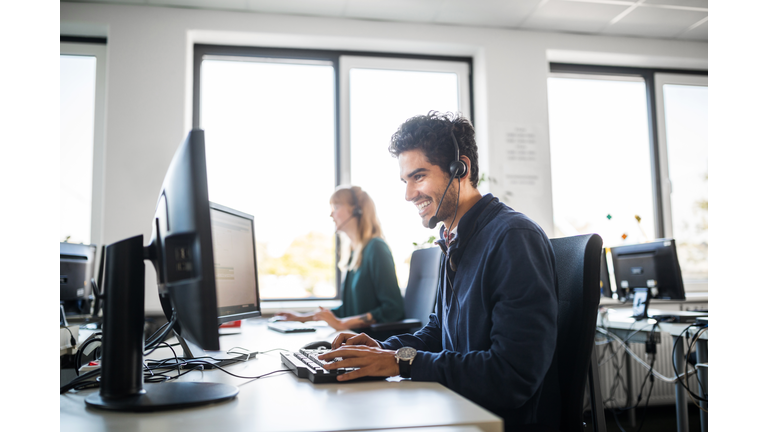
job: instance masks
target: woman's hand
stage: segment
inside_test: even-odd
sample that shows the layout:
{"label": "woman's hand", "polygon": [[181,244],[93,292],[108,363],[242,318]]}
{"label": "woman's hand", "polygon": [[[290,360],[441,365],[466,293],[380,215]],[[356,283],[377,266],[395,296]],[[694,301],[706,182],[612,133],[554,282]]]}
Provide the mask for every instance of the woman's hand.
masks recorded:
{"label": "woman's hand", "polygon": [[338,331],[348,329],[344,322],[336,317],[333,312],[322,307],[321,306],[311,319],[318,321],[322,320],[326,322],[331,327]]}
{"label": "woman's hand", "polygon": [[293,321],[306,322],[308,319],[308,317],[296,314],[292,312],[284,311],[275,313],[276,318],[277,317],[281,317],[286,321]]}

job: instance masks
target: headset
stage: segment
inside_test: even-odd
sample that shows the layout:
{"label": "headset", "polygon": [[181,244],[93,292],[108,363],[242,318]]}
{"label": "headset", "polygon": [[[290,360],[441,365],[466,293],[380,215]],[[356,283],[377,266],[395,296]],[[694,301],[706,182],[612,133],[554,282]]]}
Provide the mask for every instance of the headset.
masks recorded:
{"label": "headset", "polygon": [[434,216],[429,221],[429,228],[434,229],[438,222],[437,216],[445,196],[454,178],[463,178],[467,173],[467,164],[460,160],[460,152],[458,144],[454,134],[453,133],[453,126],[451,126],[450,134],[455,148],[455,159],[449,166],[449,172],[451,173],[451,177],[440,200]]}
{"label": "headset", "polygon": [[356,195],[354,190],[351,186],[349,189],[352,197],[352,202],[353,208],[352,215],[340,224],[337,228],[337,232],[351,220],[354,218],[360,219],[363,214],[362,208],[360,206]]}
{"label": "headset", "polygon": [[352,216],[357,218],[359,219],[361,218],[363,213],[358,201],[356,194],[353,188],[351,187],[350,186],[350,190],[352,198],[353,209]]}

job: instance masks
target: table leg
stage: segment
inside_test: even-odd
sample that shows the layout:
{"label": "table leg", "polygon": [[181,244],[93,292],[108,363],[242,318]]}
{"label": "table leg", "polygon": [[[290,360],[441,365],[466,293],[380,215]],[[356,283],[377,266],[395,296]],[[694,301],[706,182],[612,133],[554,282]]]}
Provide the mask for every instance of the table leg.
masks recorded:
{"label": "table leg", "polygon": [[[631,407],[635,405],[636,401],[635,401],[633,384],[632,363],[634,361],[629,353],[625,352],[626,357],[625,359],[625,363],[627,390],[627,406]],[[634,428],[637,426],[636,417],[636,410],[634,408],[627,410],[628,418],[631,427]]]}
{"label": "table leg", "polygon": [[[703,367],[698,370],[698,375],[700,384],[699,387],[699,396],[708,400],[708,367]],[[697,363],[708,363],[708,340],[699,339],[696,344],[697,348]],[[700,410],[701,428],[702,432],[708,432],[708,413],[703,410]],[[704,401],[699,401],[699,403],[705,410],[708,409],[708,404]]]}
{"label": "table leg", "polygon": [[[687,396],[686,391],[679,379],[675,384],[675,396],[677,419],[677,432],[689,432],[689,427],[687,405]],[[684,344],[681,339],[676,345],[673,355],[673,359],[676,369],[679,374],[685,373],[687,370],[687,363],[684,352]]]}

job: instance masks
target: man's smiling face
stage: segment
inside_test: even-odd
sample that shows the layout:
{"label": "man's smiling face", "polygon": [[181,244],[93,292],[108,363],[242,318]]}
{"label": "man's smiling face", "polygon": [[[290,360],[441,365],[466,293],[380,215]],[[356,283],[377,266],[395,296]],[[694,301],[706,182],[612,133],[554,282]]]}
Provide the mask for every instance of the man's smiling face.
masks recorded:
{"label": "man's smiling face", "polygon": [[[400,178],[406,185],[405,199],[415,205],[424,226],[429,228],[429,221],[434,215],[441,197],[446,187],[450,176],[436,165],[431,164],[421,150],[409,150],[401,153],[398,157],[400,169]],[[438,221],[444,221],[453,215],[456,208],[456,186],[454,185],[447,193],[438,215]]]}

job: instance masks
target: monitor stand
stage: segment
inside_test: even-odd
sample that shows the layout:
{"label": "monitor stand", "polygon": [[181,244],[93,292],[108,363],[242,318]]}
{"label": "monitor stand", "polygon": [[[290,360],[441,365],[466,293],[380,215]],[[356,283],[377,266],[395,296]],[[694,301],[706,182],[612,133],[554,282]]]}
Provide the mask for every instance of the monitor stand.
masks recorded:
{"label": "monitor stand", "polygon": [[145,384],[143,374],[144,335],[143,331],[144,317],[144,285],[145,272],[144,259],[153,259],[153,245],[143,247],[143,236],[139,235],[107,246],[106,263],[107,276],[104,291],[101,385],[99,393],[90,394],[85,401],[87,406],[102,410],[144,412],[185,408],[232,400],[238,393],[238,388],[226,384],[202,382],[170,382]]}
{"label": "monitor stand", "polygon": [[648,318],[648,309],[650,302],[651,298],[651,294],[649,288],[634,288],[633,291],[634,295],[633,300],[633,316],[636,320],[640,320]]}

